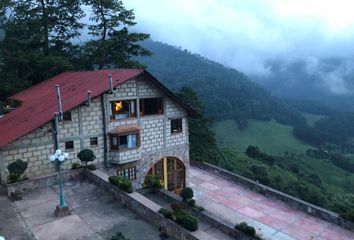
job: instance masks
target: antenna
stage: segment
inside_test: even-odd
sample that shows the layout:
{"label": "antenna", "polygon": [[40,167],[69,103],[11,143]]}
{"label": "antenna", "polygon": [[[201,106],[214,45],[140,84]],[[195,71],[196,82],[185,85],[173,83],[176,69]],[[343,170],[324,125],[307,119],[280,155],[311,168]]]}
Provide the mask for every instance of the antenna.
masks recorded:
{"label": "antenna", "polygon": [[56,88],[58,103],[59,119],[59,121],[62,121],[63,119],[62,101],[61,96],[60,89],[60,85],[58,84],[57,83]]}

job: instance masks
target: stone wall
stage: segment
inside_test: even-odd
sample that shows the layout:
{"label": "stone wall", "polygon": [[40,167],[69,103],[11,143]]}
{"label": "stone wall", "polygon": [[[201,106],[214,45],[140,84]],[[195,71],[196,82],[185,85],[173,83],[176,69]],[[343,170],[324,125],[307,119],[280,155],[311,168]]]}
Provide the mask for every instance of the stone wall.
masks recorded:
{"label": "stone wall", "polygon": [[115,185],[111,184],[101,177],[99,175],[96,170],[95,172],[85,171],[86,175],[89,180],[93,182],[100,187],[111,194],[126,207],[132,210],[137,214],[145,221],[149,223],[157,228],[161,231],[165,233],[173,239],[189,240],[206,239],[204,235],[199,237],[198,232],[191,232],[187,230],[170,220],[165,218],[160,214],[158,212],[160,206],[152,202],[146,198],[142,195],[136,192],[129,194],[121,190]]}
{"label": "stone wall", "polygon": [[[77,155],[79,151],[85,148],[89,148],[93,150],[97,158],[93,163],[103,162],[103,137],[102,128],[103,130],[100,97],[97,97],[92,100],[90,106],[82,105],[71,110],[72,121],[64,121],[59,123],[59,148],[69,153],[69,159],[62,165],[63,169],[69,169],[72,163],[79,162]],[[1,182],[6,182],[7,176],[6,168],[8,164],[18,159],[20,159],[28,162],[28,166],[25,175],[30,178],[44,175],[56,172],[56,166],[49,161],[49,156],[55,152],[52,132],[53,126],[52,120],[8,145],[4,149],[0,151],[1,173]],[[74,149],[65,149],[65,141],[74,141]],[[90,138],[97,137],[98,141],[98,145],[94,146],[90,146]]]}
{"label": "stone wall", "polygon": [[254,238],[250,237],[235,229],[234,228],[236,224],[231,223],[215,215],[207,210],[201,211],[195,209],[184,202],[183,202],[181,197],[178,196],[172,192],[163,189],[159,189],[156,194],[159,194],[161,197],[166,199],[172,203],[180,204],[185,205],[188,210],[195,216],[200,219],[201,219],[222,232],[237,239],[242,240],[252,239]]}

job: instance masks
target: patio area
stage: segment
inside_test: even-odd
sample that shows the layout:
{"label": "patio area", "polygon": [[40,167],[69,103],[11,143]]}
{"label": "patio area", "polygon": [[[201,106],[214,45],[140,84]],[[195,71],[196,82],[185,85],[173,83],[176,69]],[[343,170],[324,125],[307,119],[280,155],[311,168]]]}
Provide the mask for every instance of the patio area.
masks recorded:
{"label": "patio area", "polygon": [[109,239],[116,232],[121,232],[130,239],[139,239],[156,240],[160,239],[158,230],[141,219],[133,212],[122,205],[110,195],[91,183],[75,181],[65,183],[65,192],[66,200],[72,211],[71,215],[61,218],[56,218],[54,215],[55,208],[58,203],[58,186],[49,187],[25,193],[22,200],[11,203],[3,192],[0,196],[0,202],[1,206],[0,211],[0,236],[5,236],[7,240],[28,240],[32,239],[45,240],[72,240],[76,239],[87,240],[98,240]]}
{"label": "patio area", "polygon": [[219,176],[192,166],[189,172],[190,187],[194,189],[194,194],[198,204],[204,207],[211,212],[235,224],[243,221],[254,227],[258,233],[267,239],[292,240],[290,239],[303,240],[354,240],[354,233],[333,224],[311,216],[295,209],[286,206],[283,202],[265,197],[264,195],[259,194],[233,182],[226,180]]}

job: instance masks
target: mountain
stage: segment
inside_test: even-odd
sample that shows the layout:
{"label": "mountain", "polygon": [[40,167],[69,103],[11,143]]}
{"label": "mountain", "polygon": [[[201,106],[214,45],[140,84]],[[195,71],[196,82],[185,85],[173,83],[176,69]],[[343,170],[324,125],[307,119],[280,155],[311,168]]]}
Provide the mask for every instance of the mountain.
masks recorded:
{"label": "mountain", "polygon": [[347,112],[354,111],[354,83],[353,79],[354,73],[354,62],[346,59],[319,59],[309,58],[309,59],[286,62],[278,60],[268,61],[267,66],[270,70],[270,74],[265,76],[251,76],[254,81],[260,84],[268,90],[274,95],[284,98],[301,99],[305,99],[319,101],[339,111]]}
{"label": "mountain", "polygon": [[247,128],[248,119],[268,120],[275,119],[279,122],[289,125],[303,124],[305,120],[296,110],[283,103],[281,99],[274,97],[260,85],[253,82],[244,74],[234,69],[229,68],[183,49],[162,43],[149,40],[144,42],[142,45],[153,53],[153,57],[140,57],[136,59],[147,66],[148,70],[170,88],[175,91],[184,86],[188,86],[194,89],[199,95],[206,105],[206,111],[208,115],[216,119],[235,119],[240,129]]}

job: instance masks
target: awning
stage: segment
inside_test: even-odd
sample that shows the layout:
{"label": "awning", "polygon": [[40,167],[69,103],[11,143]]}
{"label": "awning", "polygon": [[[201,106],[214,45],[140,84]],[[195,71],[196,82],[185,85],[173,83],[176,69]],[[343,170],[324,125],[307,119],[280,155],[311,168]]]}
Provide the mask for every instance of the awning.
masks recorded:
{"label": "awning", "polygon": [[109,131],[109,134],[116,134],[120,135],[125,134],[138,132],[142,129],[138,126],[134,125],[124,125],[122,126],[118,126]]}

